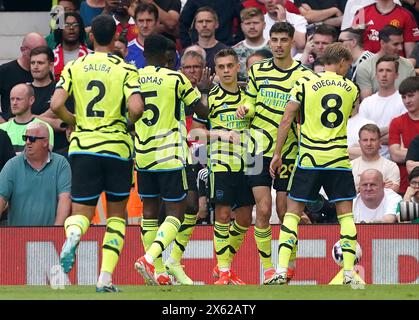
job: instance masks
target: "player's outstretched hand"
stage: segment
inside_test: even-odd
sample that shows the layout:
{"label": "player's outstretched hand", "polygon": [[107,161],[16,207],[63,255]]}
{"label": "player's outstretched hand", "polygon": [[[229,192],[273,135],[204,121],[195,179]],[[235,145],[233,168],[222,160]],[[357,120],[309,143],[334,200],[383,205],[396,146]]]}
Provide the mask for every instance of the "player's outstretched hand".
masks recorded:
{"label": "player's outstretched hand", "polygon": [[210,89],[212,85],[214,80],[215,74],[211,74],[211,68],[209,67],[205,67],[203,70],[203,72],[201,78],[198,83],[197,86],[200,91],[207,91]]}
{"label": "player's outstretched hand", "polygon": [[269,169],[270,174],[273,179],[274,179],[278,170],[279,169],[280,169],[282,164],[282,160],[280,156],[276,154],[275,153],[271,161]]}
{"label": "player's outstretched hand", "polygon": [[245,117],[244,116],[248,113],[249,109],[248,107],[244,106],[238,106],[236,113],[237,118],[241,119]]}

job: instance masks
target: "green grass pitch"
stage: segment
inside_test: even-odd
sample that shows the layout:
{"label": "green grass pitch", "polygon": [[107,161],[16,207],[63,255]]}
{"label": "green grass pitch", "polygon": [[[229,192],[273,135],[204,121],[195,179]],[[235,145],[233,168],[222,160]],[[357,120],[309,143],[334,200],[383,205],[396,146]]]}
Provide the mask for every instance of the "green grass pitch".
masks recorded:
{"label": "green grass pitch", "polygon": [[142,286],[118,286],[124,292],[116,293],[95,293],[95,286],[67,286],[63,289],[53,289],[47,286],[0,286],[0,300],[71,300],[75,299],[80,300],[220,300],[224,299],[231,300],[328,300],[350,300],[354,299],[367,300],[371,299],[378,300],[419,300],[419,285],[366,285],[364,289],[353,289],[348,286],[309,285],[271,286],[257,286],[253,285],[239,286],[215,286],[211,285],[199,286],[169,286],[165,287],[159,286],[154,287],[141,285]]}

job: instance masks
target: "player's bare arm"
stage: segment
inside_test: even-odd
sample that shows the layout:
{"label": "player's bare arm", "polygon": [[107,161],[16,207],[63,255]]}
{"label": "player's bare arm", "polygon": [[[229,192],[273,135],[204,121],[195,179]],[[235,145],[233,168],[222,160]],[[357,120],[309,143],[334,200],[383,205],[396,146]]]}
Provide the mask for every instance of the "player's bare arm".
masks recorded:
{"label": "player's bare arm", "polygon": [[133,94],[128,98],[127,103],[128,111],[129,115],[129,119],[133,124],[141,118],[144,111],[144,103],[143,99],[140,94]]}
{"label": "player's bare arm", "polygon": [[270,164],[270,174],[274,179],[277,172],[277,170],[281,168],[282,162],[281,155],[281,151],[286,139],[292,123],[294,120],[297,113],[299,109],[300,105],[299,103],[293,101],[289,101],[286,106],[284,115],[279,125],[277,133],[277,139],[276,146],[273,157]]}
{"label": "player's bare arm", "polygon": [[206,120],[209,114],[209,110],[207,105],[203,104],[201,100],[197,100],[191,105],[194,111],[199,117]]}
{"label": "player's bare arm", "polygon": [[69,110],[65,107],[65,103],[68,97],[68,93],[63,89],[61,88],[57,88],[54,93],[51,99],[50,109],[57,115],[58,119],[59,118],[64,122],[70,125],[75,126],[76,124],[76,120],[74,115],[68,111]]}
{"label": "player's bare arm", "polygon": [[401,144],[393,144],[389,146],[389,150],[392,160],[396,162],[397,163],[405,163],[405,160],[407,152],[407,148],[406,148]]}
{"label": "player's bare arm", "polygon": [[332,7],[327,9],[317,10],[312,9],[309,5],[305,4],[302,4],[299,8],[299,10],[302,16],[304,16],[309,23],[318,22],[322,21],[334,16],[340,17],[343,15],[341,11],[336,7]]}

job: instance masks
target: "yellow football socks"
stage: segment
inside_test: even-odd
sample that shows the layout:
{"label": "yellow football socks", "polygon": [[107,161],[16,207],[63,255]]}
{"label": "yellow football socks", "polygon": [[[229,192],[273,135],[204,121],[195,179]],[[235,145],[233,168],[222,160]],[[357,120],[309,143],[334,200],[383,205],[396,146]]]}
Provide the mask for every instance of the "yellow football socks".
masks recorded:
{"label": "yellow football socks", "polygon": [[274,267],[273,266],[271,258],[271,250],[272,234],[272,230],[270,225],[269,227],[264,229],[258,228],[255,225],[254,230],[254,235],[256,244],[259,254],[260,260],[264,270],[265,270],[269,269]]}
{"label": "yellow football socks", "polygon": [[279,240],[278,269],[281,273],[282,270],[287,271],[291,255],[296,245],[298,237],[297,235],[298,229],[298,224],[300,220],[299,216],[295,214],[287,212],[284,217],[283,223],[280,230]]}

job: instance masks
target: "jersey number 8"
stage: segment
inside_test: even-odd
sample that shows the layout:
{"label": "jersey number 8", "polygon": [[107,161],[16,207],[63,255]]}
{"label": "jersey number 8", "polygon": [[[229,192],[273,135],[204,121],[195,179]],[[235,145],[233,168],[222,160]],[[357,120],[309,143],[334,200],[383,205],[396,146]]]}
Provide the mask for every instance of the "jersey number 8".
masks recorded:
{"label": "jersey number 8", "polygon": [[[343,113],[339,110],[342,105],[342,99],[339,95],[335,94],[327,94],[322,98],[321,102],[322,108],[326,110],[321,114],[321,121],[324,126],[328,128],[334,128],[338,126],[342,123],[344,118]],[[331,114],[335,114],[336,119],[333,121],[329,121],[329,115]],[[333,107],[329,107],[329,103],[330,99],[335,101],[335,106]]]}

